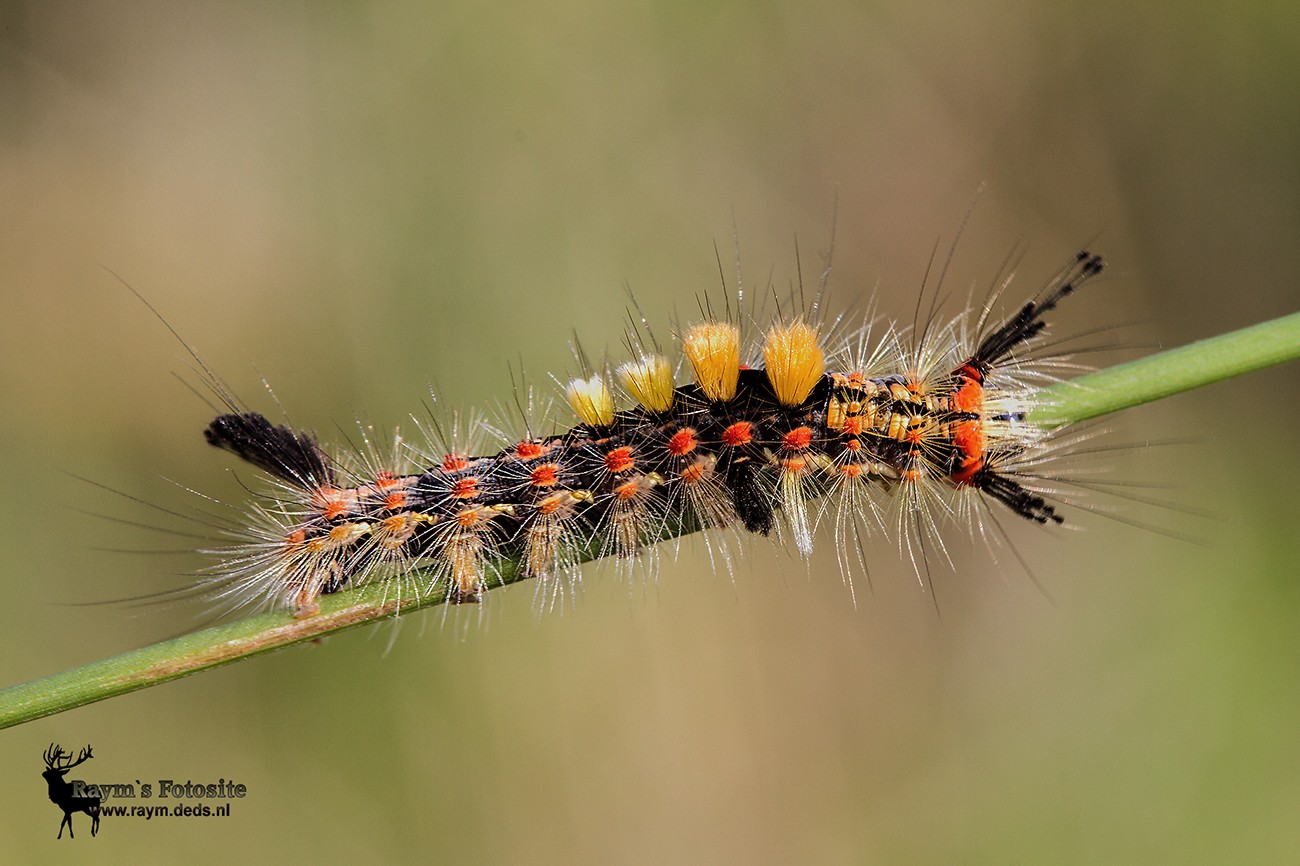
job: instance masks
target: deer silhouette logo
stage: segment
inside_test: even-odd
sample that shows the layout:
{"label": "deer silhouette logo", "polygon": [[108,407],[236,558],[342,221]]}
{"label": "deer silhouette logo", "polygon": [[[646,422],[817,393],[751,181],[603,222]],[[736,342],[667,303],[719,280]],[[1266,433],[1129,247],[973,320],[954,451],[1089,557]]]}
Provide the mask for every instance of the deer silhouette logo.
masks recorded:
{"label": "deer silhouette logo", "polygon": [[59,839],[66,824],[70,838],[74,838],[71,817],[74,812],[84,812],[92,818],[91,836],[96,836],[99,825],[101,802],[101,796],[85,794],[86,784],[78,780],[69,782],[65,777],[72,768],[93,757],[90,745],[82,749],[76,761],[72,761],[71,753],[64,751],[61,746],[52,743],[43,755],[46,768],[42,775],[47,784],[49,799],[63,810],[64,816],[59,828]]}

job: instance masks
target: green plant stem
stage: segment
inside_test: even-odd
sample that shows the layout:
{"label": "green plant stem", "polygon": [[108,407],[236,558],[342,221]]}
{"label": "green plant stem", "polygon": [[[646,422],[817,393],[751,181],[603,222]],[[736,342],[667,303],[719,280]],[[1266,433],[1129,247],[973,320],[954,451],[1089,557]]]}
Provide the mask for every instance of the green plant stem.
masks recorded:
{"label": "green plant stem", "polygon": [[[380,583],[320,598],[320,613],[299,620],[284,612],[259,614],[92,663],[0,691],[0,729],[245,659],[256,655],[446,601],[442,593],[396,599],[392,584]],[[1035,412],[1034,422],[1051,426],[1075,423],[1300,357],[1300,312],[1291,315],[1090,374],[1043,390],[1043,407]],[[517,563],[502,561],[488,588],[510,584],[523,578]]]}
{"label": "green plant stem", "polygon": [[1247,373],[1300,358],[1300,316],[1300,312],[1098,371],[1045,389],[1038,395],[1043,405],[1034,414],[1033,421],[1046,427],[1077,423]]}

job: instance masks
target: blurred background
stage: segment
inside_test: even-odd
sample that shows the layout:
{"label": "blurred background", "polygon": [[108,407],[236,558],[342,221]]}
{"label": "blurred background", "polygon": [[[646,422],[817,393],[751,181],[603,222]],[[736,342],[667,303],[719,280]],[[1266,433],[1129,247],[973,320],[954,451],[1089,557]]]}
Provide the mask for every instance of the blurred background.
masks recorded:
{"label": "blurred background", "polygon": [[[0,7],[0,445],[1,683],[16,684],[197,627],[202,607],[71,606],[174,588],[203,563],[187,540],[83,513],[170,527],[178,522],[129,498],[184,512],[198,503],[181,485],[238,505],[248,500],[230,460],[201,441],[211,411],[182,382],[196,380],[183,347],[108,271],[119,273],[252,405],[274,414],[264,377],[294,422],[337,442],[359,417],[391,429],[416,412],[431,383],[448,406],[489,408],[509,398],[511,363],[543,386],[572,368],[570,337],[619,356],[627,284],[661,327],[719,281],[715,250],[733,273],[733,229],[754,284],[790,285],[797,235],[806,274],[819,268],[839,199],[833,299],[909,317],[932,249],[946,249],[975,202],[950,273],[953,286],[984,285],[1018,240],[1027,247],[1017,301],[1084,243],[1110,259],[1108,278],[1058,317],[1065,331],[1121,322],[1130,357],[1295,311],[1300,291],[1300,13],[1293,4],[992,3],[610,4],[576,1],[523,11],[476,4],[7,3]],[[488,605],[361,630],[0,733],[0,850],[9,862],[178,858],[563,863],[1288,862],[1300,843],[1300,616],[1295,366],[1204,389],[1110,419],[1107,443],[1131,445],[1100,461],[1110,477],[1158,486],[1141,495],[1210,514],[1097,498],[1124,519],[1075,510],[1076,533],[1013,526],[1015,543],[1054,602],[1009,557],[954,538],[955,568],[935,567],[933,598],[883,537],[852,603],[827,534],[808,566],[770,543],[750,543],[732,582],[693,541],[647,586],[592,565],[577,607],[538,617],[527,585],[491,594]],[[85,778],[237,780],[250,791],[226,819],[105,820],[95,840],[79,814],[76,843],[54,841],[60,813],[46,799],[39,755],[50,741],[96,749]]]}

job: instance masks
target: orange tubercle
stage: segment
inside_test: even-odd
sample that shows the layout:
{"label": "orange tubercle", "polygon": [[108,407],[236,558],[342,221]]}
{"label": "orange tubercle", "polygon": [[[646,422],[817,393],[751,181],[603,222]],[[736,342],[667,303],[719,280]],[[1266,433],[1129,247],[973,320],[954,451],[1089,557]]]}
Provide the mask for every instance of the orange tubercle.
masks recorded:
{"label": "orange tubercle", "polygon": [[333,520],[347,513],[349,509],[348,498],[344,491],[333,487],[320,487],[311,492],[309,502],[319,510],[322,516],[328,520]]}
{"label": "orange tubercle", "polygon": [[455,515],[454,519],[459,526],[463,528],[471,528],[478,524],[483,518],[479,508],[468,508],[459,512]]}
{"label": "orange tubercle", "polygon": [[633,479],[622,484],[614,488],[613,493],[616,498],[620,500],[626,501],[634,498],[642,492],[643,486],[640,479]]}
{"label": "orange tubercle", "polygon": [[697,463],[683,469],[680,473],[681,480],[686,483],[694,483],[700,481],[705,475],[705,466]]}

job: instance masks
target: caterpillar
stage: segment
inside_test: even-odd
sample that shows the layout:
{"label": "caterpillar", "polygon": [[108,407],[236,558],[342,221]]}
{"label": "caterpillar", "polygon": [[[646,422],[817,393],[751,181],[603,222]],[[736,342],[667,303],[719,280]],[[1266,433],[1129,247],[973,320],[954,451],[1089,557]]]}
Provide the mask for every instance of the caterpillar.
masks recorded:
{"label": "caterpillar", "polygon": [[774,316],[757,347],[745,347],[738,310],[687,324],[676,335],[684,363],[676,363],[652,341],[633,340],[634,358],[612,370],[585,371],[563,388],[576,424],[551,435],[524,434],[492,454],[453,446],[406,470],[367,440],[353,466],[330,455],[313,436],[244,409],[231,400],[205,430],[206,441],[259,469],[274,487],[257,503],[242,542],[219,551],[220,564],[208,573],[207,588],[232,605],[285,607],[301,618],[315,614],[320,596],[377,580],[392,580],[397,591],[442,592],[450,603],[478,602],[493,571],[509,560],[550,592],[586,558],[609,554],[627,561],[666,537],[698,529],[782,535],[806,557],[821,518],[831,516],[840,549],[867,524],[884,525],[881,498],[896,497],[899,533],[934,528],[933,508],[967,522],[994,507],[1041,525],[1063,522],[1053,489],[1042,484],[1038,468],[1050,455],[1050,432],[1031,422],[1036,388],[1052,375],[1042,355],[1048,313],[1104,269],[1103,258],[1083,250],[1010,316],[995,322],[991,308],[1011,279],[1005,278],[978,312],[918,328],[889,327],[875,340],[868,325],[843,338],[843,322],[819,323],[818,310]]}

